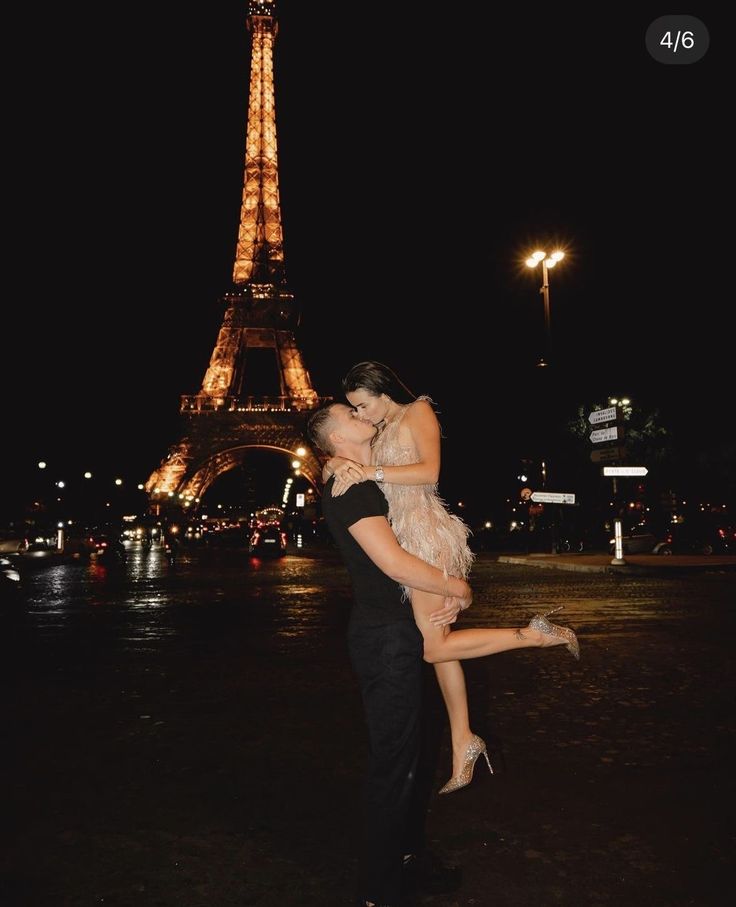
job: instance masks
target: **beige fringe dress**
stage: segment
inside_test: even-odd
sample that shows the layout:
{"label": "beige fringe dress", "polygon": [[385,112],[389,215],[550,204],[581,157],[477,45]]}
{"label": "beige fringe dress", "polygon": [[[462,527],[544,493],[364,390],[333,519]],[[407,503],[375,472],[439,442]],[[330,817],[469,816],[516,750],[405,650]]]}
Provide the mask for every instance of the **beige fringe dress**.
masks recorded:
{"label": "beige fringe dress", "polygon": [[[467,578],[475,558],[467,543],[471,530],[460,518],[449,512],[435,485],[405,485],[386,482],[380,486],[389,504],[389,521],[401,546],[410,553],[443,570],[445,574]],[[372,464],[385,466],[413,464],[419,461],[419,455],[415,446],[404,447],[399,442],[399,426],[410,404],[406,404],[395,418],[386,423],[373,442],[372,451]],[[404,594],[410,599],[410,590],[404,587]],[[432,402],[426,395],[416,399]]]}

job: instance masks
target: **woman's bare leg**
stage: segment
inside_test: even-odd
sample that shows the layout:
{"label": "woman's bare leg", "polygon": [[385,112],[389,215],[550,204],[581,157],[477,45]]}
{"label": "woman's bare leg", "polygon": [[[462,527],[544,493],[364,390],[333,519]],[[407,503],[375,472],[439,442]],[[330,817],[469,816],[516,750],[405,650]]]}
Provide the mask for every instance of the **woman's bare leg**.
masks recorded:
{"label": "woman's bare leg", "polygon": [[[452,744],[453,758],[453,777],[459,773],[463,765],[467,748],[474,736],[469,723],[469,713],[464,672],[459,661],[453,660],[434,664],[438,682],[448,714]],[[426,642],[426,633],[445,635],[448,630],[434,627],[424,616],[441,609],[443,601],[442,597],[412,589],[412,605],[417,624]]]}
{"label": "woman's bare leg", "polygon": [[528,647],[543,647],[567,644],[567,640],[563,637],[546,634],[531,626],[514,628],[476,628],[450,631],[450,627],[440,628],[433,627],[428,616],[442,606],[442,597],[412,591],[412,603],[415,620],[422,634],[424,641],[424,660],[430,663],[437,664],[480,657]]}
{"label": "woman's bare leg", "polygon": [[453,776],[459,773],[463,765],[467,748],[474,736],[470,727],[467,694],[464,672],[461,663],[457,660],[433,664],[434,668],[449,718],[453,757]]}
{"label": "woman's bare leg", "polygon": [[526,628],[490,628],[459,630],[447,634],[441,639],[433,638],[429,647],[425,643],[424,660],[430,663],[436,664],[454,660],[462,660],[481,657],[515,649],[531,647],[543,647],[566,643],[563,638],[548,637],[538,631]]}
{"label": "woman's bare leg", "polygon": [[[535,617],[528,626],[516,628],[483,628],[452,631],[450,627],[435,627],[428,618],[442,608],[443,597],[412,590],[411,600],[415,621],[423,637],[424,647],[424,660],[433,664],[449,717],[453,752],[453,773],[451,779],[439,793],[446,793],[470,782],[460,772],[467,771],[468,747],[475,736],[470,728],[466,684],[460,660],[485,656],[511,650],[532,647],[544,647],[561,644],[574,645],[574,656],[579,657],[575,635],[571,631],[550,625],[544,618]],[[461,782],[453,787],[453,782]]]}

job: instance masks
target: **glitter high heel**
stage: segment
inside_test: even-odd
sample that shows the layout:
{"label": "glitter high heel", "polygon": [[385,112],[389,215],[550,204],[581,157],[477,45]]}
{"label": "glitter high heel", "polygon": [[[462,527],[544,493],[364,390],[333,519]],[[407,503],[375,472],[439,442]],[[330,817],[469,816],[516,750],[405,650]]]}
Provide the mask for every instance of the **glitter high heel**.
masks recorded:
{"label": "glitter high heel", "polygon": [[483,754],[488,765],[489,770],[493,775],[493,770],[491,762],[489,758],[486,745],[482,738],[474,734],[473,737],[466,749],[462,768],[459,774],[453,777],[439,790],[438,794],[446,794],[457,790],[469,785],[472,779],[475,764],[479,756]]}
{"label": "glitter high heel", "polygon": [[[578,639],[574,631],[568,628],[558,626],[551,623],[547,620],[548,616],[562,610],[564,606],[560,606],[542,614],[538,614],[534,616],[528,624],[528,628],[536,630],[545,636],[559,638],[565,640],[566,647],[577,661],[580,657],[580,651]],[[544,647],[545,642],[541,643]]]}

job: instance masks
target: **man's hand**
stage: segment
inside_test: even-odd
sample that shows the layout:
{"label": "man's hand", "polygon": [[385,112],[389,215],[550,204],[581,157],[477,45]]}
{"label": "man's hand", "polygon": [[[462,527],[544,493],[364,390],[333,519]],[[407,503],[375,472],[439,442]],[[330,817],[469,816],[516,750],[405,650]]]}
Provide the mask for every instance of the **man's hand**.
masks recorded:
{"label": "man's hand", "polygon": [[460,607],[462,611],[467,610],[470,606],[473,600],[473,590],[466,581],[465,585],[467,590],[465,594],[457,599],[460,603]]}
{"label": "man's hand", "polygon": [[443,599],[443,607],[429,615],[429,619],[433,626],[438,627],[444,627],[456,622],[458,615],[463,609],[461,605],[461,600],[452,596],[448,596]]}

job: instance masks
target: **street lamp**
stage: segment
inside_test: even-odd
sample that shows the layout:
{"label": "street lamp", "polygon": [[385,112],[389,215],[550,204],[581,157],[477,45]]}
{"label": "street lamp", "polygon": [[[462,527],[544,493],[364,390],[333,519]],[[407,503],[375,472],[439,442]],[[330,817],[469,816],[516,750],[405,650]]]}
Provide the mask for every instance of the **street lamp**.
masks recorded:
{"label": "street lamp", "polygon": [[543,280],[540,290],[543,296],[544,305],[546,360],[544,354],[538,363],[538,367],[547,367],[551,352],[550,304],[549,297],[549,283],[548,270],[553,267],[564,257],[564,253],[558,250],[549,255],[545,251],[537,250],[525,262],[528,267],[533,268],[541,261]]}

